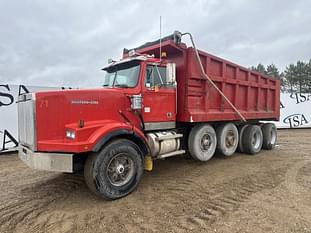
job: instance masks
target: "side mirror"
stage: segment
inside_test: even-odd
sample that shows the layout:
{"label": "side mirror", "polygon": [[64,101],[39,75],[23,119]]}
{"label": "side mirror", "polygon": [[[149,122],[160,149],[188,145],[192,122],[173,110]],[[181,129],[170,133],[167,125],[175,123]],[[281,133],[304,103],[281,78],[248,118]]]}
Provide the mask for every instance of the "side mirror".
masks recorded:
{"label": "side mirror", "polygon": [[174,84],[175,84],[176,80],[176,64],[174,63],[168,63],[166,67],[166,73],[167,83]]}

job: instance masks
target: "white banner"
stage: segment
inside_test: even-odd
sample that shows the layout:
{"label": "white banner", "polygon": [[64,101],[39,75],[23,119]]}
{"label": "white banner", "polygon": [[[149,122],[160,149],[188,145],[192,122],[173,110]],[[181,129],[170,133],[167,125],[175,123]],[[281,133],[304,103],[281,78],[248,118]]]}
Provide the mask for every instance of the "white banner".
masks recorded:
{"label": "white banner", "polygon": [[[38,91],[42,90],[46,90],[65,89],[60,87],[46,87],[32,86],[18,85],[0,84],[0,153],[2,152],[16,149],[18,142],[17,108],[16,100],[18,100],[18,96],[26,93]],[[292,128],[311,127],[311,94],[291,93],[293,94],[281,93],[281,116],[279,122],[275,122],[278,128]]]}
{"label": "white banner", "polygon": [[311,93],[307,94],[299,93],[281,93],[281,103],[280,110],[281,112],[280,117],[280,121],[274,123],[276,124],[278,128],[294,128],[311,127]]}

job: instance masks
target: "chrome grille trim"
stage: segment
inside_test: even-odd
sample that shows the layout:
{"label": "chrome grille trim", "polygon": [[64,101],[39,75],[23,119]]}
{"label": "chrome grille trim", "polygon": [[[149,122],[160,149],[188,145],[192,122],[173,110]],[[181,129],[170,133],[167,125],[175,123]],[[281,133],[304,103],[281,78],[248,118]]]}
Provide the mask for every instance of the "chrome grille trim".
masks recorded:
{"label": "chrome grille trim", "polygon": [[36,136],[36,123],[35,118],[36,120],[35,94],[33,93],[30,93],[19,96],[18,101],[18,127],[19,143],[27,147],[33,151],[37,151]]}

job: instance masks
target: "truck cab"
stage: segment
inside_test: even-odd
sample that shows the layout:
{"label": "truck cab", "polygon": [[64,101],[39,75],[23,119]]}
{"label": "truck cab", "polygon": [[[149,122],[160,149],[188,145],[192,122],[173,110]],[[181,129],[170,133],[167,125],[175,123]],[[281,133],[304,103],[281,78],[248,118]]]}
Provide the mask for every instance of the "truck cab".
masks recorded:
{"label": "truck cab", "polygon": [[175,128],[176,114],[176,89],[175,68],[175,64],[169,63],[165,60],[161,61],[149,55],[131,55],[133,56],[121,60],[117,62],[113,62],[104,68],[106,74],[103,87],[112,89],[117,88],[123,88],[121,91],[133,95],[131,98],[132,104],[132,110],[140,110],[141,121],[144,130],[153,130],[169,128]]}

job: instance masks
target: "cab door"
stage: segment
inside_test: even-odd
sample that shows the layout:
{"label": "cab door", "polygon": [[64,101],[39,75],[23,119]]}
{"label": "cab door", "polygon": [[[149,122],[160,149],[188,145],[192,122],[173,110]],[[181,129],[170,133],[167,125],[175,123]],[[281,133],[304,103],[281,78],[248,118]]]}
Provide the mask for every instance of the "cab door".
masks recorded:
{"label": "cab door", "polygon": [[147,64],[146,68],[144,84],[143,91],[143,105],[142,114],[145,126],[145,130],[159,130],[164,129],[175,128],[176,124],[176,87],[175,83],[168,83],[166,75],[166,66],[148,65]]}

